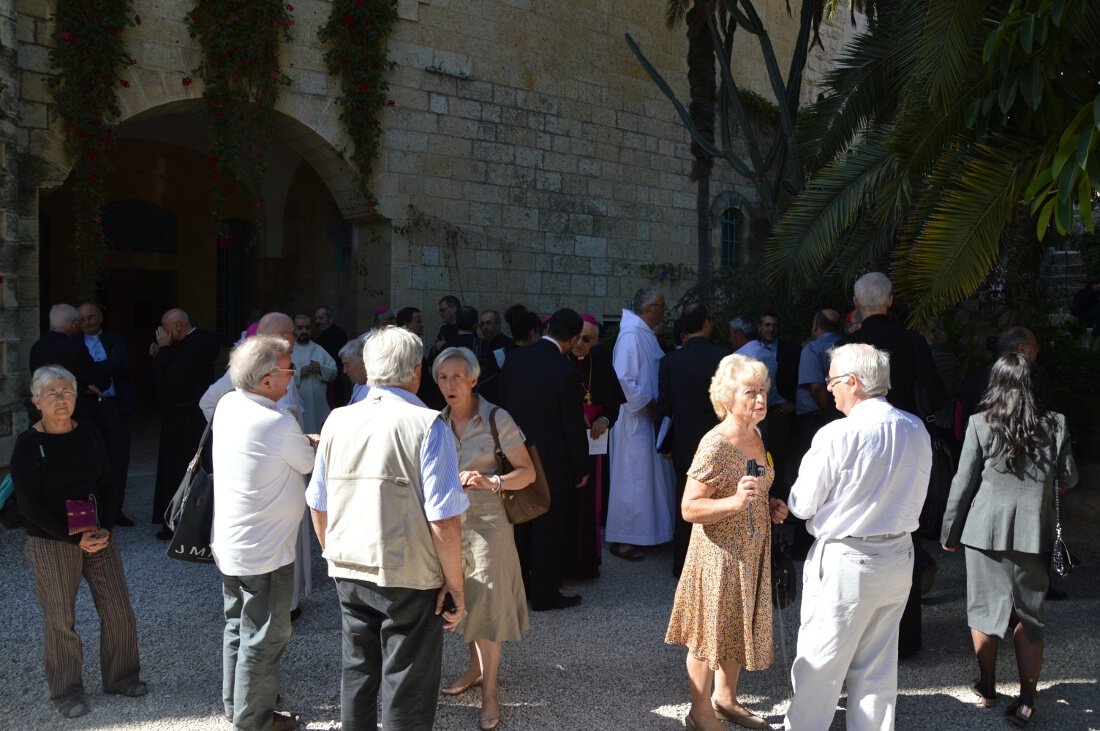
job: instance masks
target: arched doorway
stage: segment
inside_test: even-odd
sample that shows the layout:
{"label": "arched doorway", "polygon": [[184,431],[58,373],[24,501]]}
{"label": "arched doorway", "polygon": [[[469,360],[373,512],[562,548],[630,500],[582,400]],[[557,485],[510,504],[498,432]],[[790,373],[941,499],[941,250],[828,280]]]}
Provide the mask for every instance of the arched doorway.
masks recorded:
{"label": "arched doorway", "polygon": [[[104,305],[107,327],[122,334],[128,345],[132,371],[138,386],[148,393],[147,350],[162,313],[173,305],[184,308],[197,326],[218,332],[225,350],[239,337],[253,309],[312,312],[321,303],[335,308],[349,333],[358,327],[359,256],[389,261],[388,240],[357,236],[351,218],[361,222],[352,194],[354,177],[338,153],[313,130],[279,113],[274,138],[265,151],[267,167],[262,209],[254,198],[239,191],[231,200],[228,215],[231,237],[218,242],[210,210],[211,175],[205,122],[199,99],[163,105],[131,118],[120,125],[102,222],[110,242],[97,299]],[[40,298],[44,315],[50,303],[71,300],[75,277],[67,257],[73,229],[70,181],[39,196]],[[357,251],[357,238],[367,238],[363,251]]]}

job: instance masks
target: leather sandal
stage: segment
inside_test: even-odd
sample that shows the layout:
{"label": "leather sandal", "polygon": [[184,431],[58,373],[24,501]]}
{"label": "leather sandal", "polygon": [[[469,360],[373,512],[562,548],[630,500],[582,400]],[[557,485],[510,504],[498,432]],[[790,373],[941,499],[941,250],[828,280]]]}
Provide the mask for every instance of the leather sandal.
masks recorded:
{"label": "leather sandal", "polygon": [[90,709],[85,699],[82,695],[76,695],[56,704],[59,712],[64,718],[71,719],[80,717],[88,713]]}
{"label": "leather sandal", "polygon": [[975,706],[980,709],[988,709],[993,708],[996,704],[997,696],[995,691],[988,695],[985,690],[981,687],[980,682],[976,682],[972,685],[972,689],[977,698]]}
{"label": "leather sandal", "polygon": [[1021,728],[1028,726],[1034,715],[1035,710],[1034,706],[1023,703],[1020,698],[1017,698],[1006,707],[1006,719],[1012,724]]}

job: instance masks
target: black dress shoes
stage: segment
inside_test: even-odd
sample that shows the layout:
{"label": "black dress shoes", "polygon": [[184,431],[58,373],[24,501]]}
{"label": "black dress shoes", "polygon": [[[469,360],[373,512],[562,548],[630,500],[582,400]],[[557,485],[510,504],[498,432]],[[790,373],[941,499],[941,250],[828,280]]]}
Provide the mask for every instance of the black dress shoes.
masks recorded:
{"label": "black dress shoes", "polygon": [[531,607],[532,611],[546,611],[564,609],[572,607],[580,604],[582,599],[579,595],[564,595],[559,592],[554,593],[535,599],[531,599]]}
{"label": "black dress shoes", "polygon": [[115,525],[121,527],[127,527],[127,528],[135,526],[135,522],[131,519],[126,516],[122,513],[117,513],[115,520]]}

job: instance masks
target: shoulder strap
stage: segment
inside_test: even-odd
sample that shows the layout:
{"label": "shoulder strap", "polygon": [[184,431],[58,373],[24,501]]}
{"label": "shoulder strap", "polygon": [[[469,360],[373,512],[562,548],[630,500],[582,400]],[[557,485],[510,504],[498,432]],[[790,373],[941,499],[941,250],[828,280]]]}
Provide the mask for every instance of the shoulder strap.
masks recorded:
{"label": "shoulder strap", "polygon": [[498,432],[495,420],[495,415],[500,407],[495,407],[490,411],[489,422],[490,428],[494,443],[494,450],[498,460],[504,456],[500,445]]}

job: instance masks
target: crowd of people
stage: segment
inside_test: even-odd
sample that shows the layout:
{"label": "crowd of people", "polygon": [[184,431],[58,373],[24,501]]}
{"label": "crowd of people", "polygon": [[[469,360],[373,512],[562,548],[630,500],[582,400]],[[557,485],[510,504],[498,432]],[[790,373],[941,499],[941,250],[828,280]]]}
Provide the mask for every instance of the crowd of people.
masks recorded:
{"label": "crowd of people", "polygon": [[[533,612],[568,610],[583,598],[562,592],[566,580],[599,577],[603,545],[620,561],[645,561],[648,547],[672,542],[676,587],[665,642],[686,646],[690,729],[767,728],[766,722],[738,701],[739,674],[772,666],[772,547],[777,535],[790,535],[805,563],[799,636],[786,729],[828,729],[842,688],[846,688],[849,728],[894,728],[898,660],[921,650],[920,594],[931,558],[920,546],[921,531],[966,554],[968,619],[981,678],[974,686],[977,707],[995,705],[997,641],[1012,632],[1020,678],[1020,692],[1005,710],[1010,721],[1026,726],[1034,712],[1042,657],[1043,607],[1050,581],[1043,556],[1052,539],[1054,495],[1078,480],[1064,418],[1046,408],[1035,336],[1022,327],[1004,332],[994,366],[966,381],[933,329],[926,340],[889,317],[893,293],[888,277],[874,271],[855,282],[853,313],[817,311],[804,344],[780,340],[778,315],[734,316],[727,325],[734,353],[710,341],[715,327],[706,305],[687,304],[676,321],[673,347],[667,354],[659,340],[668,305],[660,288],[642,287],[623,311],[613,348],[602,345],[599,319],[564,307],[544,319],[522,306],[480,311],[449,295],[439,300],[440,332],[427,342],[420,309],[379,307],[368,332],[349,338],[327,306],[309,314],[259,313],[240,336],[224,376],[213,378],[218,337],[195,327],[180,308],[166,311],[148,351],[163,418],[152,517],[161,539],[171,538],[163,512],[209,424],[216,495],[210,545],[224,588],[223,706],[235,730],[296,729],[299,715],[277,710],[280,661],[311,585],[310,544],[315,534],[335,584],[342,616],[341,724],[344,729],[424,729],[433,725],[437,697],[480,689],[479,729],[502,724],[499,674],[504,643],[522,640]],[[102,621],[101,661],[106,692],[142,696],[137,634],[113,529],[134,524],[123,512],[133,394],[122,340],[104,331],[98,306],[54,305],[48,332],[31,352],[32,398],[42,417],[16,441],[11,468],[45,627],[45,665],[50,697],[67,719],[89,712],[72,606],[81,577],[89,583]],[[533,519],[513,525],[505,502],[538,481],[549,489],[549,508]],[[453,680],[441,678],[443,630],[455,630],[468,646],[469,666]],[[89,501],[95,521],[80,523]],[[938,471],[948,487],[935,496]]]}

